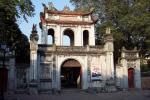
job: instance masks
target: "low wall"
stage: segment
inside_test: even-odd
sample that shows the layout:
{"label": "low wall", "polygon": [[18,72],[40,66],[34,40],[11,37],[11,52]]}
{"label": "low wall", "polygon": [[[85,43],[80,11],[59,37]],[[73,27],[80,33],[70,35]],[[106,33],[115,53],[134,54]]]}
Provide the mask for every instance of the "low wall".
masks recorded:
{"label": "low wall", "polygon": [[142,77],[141,79],[142,85],[142,89],[150,89],[150,76],[146,77]]}

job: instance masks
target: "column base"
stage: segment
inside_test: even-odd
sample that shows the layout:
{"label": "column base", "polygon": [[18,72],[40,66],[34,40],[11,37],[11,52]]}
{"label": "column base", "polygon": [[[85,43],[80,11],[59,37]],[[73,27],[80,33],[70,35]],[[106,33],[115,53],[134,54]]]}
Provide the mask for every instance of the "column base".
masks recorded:
{"label": "column base", "polygon": [[32,82],[28,84],[28,93],[31,95],[37,95],[38,93],[38,84],[36,82]]}

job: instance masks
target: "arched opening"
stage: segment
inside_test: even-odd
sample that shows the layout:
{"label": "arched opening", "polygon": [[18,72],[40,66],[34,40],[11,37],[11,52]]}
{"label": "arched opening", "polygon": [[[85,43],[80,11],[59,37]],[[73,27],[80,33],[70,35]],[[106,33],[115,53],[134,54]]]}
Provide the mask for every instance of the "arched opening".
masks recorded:
{"label": "arched opening", "polygon": [[129,68],[128,71],[128,87],[130,88],[134,88],[134,69],[133,68]]}
{"label": "arched opening", "polygon": [[47,41],[48,39],[48,44],[54,44],[55,39],[54,36],[54,32],[55,34],[54,29],[50,28],[49,30],[48,28],[48,37]]}
{"label": "arched opening", "polygon": [[[67,44],[67,46],[74,46],[74,33],[71,29],[67,29],[65,30],[63,36],[64,34],[63,39],[63,45]],[[66,41],[67,38],[65,37],[69,37],[68,41],[67,39]],[[69,42],[69,40],[70,40],[70,41]]]}
{"label": "arched opening", "polygon": [[83,33],[83,46],[85,46],[89,44],[89,34],[88,30],[84,30]]}
{"label": "arched opening", "polygon": [[82,70],[81,72],[81,67],[80,63],[76,60],[72,59],[69,59],[65,61],[64,62],[61,67],[61,88],[81,88],[81,80],[82,74],[81,76],[82,72],[81,74]]}

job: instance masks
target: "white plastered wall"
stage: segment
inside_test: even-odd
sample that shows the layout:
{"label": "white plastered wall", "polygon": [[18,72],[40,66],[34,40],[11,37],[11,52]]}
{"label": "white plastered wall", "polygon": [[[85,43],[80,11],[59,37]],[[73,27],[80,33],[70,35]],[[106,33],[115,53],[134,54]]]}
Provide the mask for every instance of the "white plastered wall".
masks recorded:
{"label": "white plastered wall", "polygon": [[116,68],[116,86],[120,88],[123,88],[123,84],[124,86],[123,81],[123,69],[122,65],[117,65]]}
{"label": "white plastered wall", "polygon": [[[106,65],[105,56],[103,55],[99,55],[97,56],[90,56],[90,68],[95,67],[99,69],[98,72],[101,73],[102,77],[102,81],[105,81],[106,79],[107,72],[108,74],[109,72],[108,73],[106,69]],[[103,82],[99,81],[94,81],[92,82],[91,80],[92,84],[90,83],[91,84],[90,87],[102,87],[102,84],[101,83]]]}

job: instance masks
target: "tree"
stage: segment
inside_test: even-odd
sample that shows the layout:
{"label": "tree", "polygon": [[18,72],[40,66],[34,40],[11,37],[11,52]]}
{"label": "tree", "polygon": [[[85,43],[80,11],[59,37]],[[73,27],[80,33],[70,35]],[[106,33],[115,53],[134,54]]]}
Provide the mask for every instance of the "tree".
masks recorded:
{"label": "tree", "polygon": [[102,40],[104,32],[104,29],[107,27],[111,27],[115,40],[114,42],[115,46],[115,61],[117,61],[118,57],[119,57],[118,52],[122,47],[123,46],[124,46],[128,49],[131,49],[136,46],[140,49],[140,55],[144,57],[145,55],[150,53],[150,9],[150,1],[148,0],[70,0],[70,2],[74,4],[76,8],[80,7],[84,8],[85,7],[93,7],[95,8],[94,13],[98,15],[99,19],[99,21],[96,26],[96,38],[97,43],[100,43]]}
{"label": "tree", "polygon": [[[16,59],[19,59],[19,57],[22,57],[22,62],[30,61],[29,60],[29,43],[28,39],[21,31],[16,23],[17,19],[21,17],[23,17],[27,22],[27,16],[32,17],[34,14],[34,6],[30,0],[0,0],[0,16],[1,14],[0,21],[0,43],[5,43],[10,46],[11,49],[15,50],[16,54]],[[19,61],[20,63],[20,60]]]}
{"label": "tree", "polygon": [[7,15],[7,19],[8,19],[15,16],[15,17],[19,18],[23,16],[23,17],[26,21],[26,17],[29,16],[30,16],[30,17],[34,15],[33,11],[34,13],[34,6],[31,1],[32,0],[0,0],[0,7],[1,9],[5,9],[5,11],[9,11],[9,13]]}

